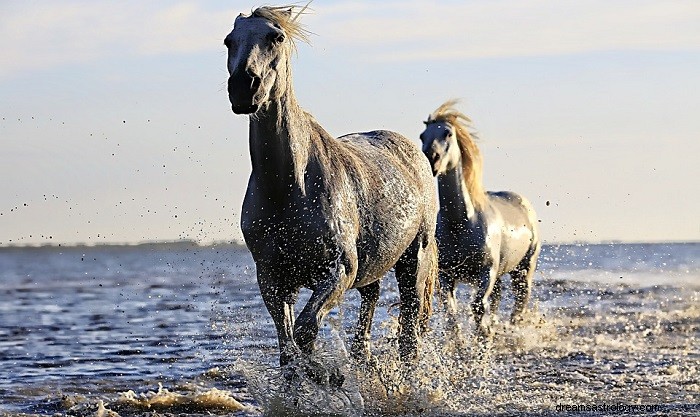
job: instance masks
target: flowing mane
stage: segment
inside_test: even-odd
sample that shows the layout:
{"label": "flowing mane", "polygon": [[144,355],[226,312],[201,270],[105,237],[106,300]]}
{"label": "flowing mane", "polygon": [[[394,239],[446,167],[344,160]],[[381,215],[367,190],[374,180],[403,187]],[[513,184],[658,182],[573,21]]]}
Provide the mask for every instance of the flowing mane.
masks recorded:
{"label": "flowing mane", "polygon": [[[309,36],[311,33],[300,23],[299,18],[306,11],[308,4],[302,7],[293,5],[281,6],[264,6],[256,8],[252,11],[251,16],[265,18],[280,28],[293,40],[309,43]],[[293,17],[292,13],[297,9],[299,9]],[[295,49],[297,45],[293,42]]]}
{"label": "flowing mane", "polygon": [[430,115],[425,123],[445,122],[453,126],[457,139],[460,150],[463,175],[467,188],[475,208],[482,209],[486,201],[486,194],[483,187],[482,178],[483,169],[482,164],[482,157],[475,141],[475,135],[470,132],[473,123],[469,117],[455,109],[455,105],[458,101],[456,98],[445,102],[441,105]]}
{"label": "flowing mane", "polygon": [[482,156],[476,144],[470,118],[456,109],[457,100],[452,99],[445,102],[428,116],[425,129],[420,135],[423,153],[427,158],[437,179],[440,204],[440,213],[437,219],[437,234],[439,265],[440,298],[447,314],[447,323],[455,331],[459,330],[458,308],[455,295],[457,283],[468,283],[474,286],[470,308],[476,325],[475,334],[478,343],[484,344],[493,338],[492,319],[497,313],[502,300],[502,275],[509,274],[514,301],[510,321],[514,325],[522,321],[530,298],[537,261],[541,248],[537,217],[531,204],[521,195],[511,191],[485,192],[482,182]]}

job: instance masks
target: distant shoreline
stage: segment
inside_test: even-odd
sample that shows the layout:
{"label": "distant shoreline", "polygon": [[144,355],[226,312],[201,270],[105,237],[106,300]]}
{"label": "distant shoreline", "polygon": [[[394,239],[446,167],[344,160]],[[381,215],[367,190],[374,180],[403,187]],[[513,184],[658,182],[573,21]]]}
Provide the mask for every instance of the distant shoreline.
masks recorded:
{"label": "distant shoreline", "polygon": [[[192,240],[178,240],[176,241],[149,241],[134,243],[99,243],[91,244],[83,243],[61,244],[17,244],[6,245],[0,244],[0,251],[23,250],[55,250],[59,249],[63,250],[86,249],[142,249],[163,250],[177,248],[185,248],[189,247],[193,248],[202,249],[228,247],[243,250],[247,250],[245,243],[234,241],[222,241],[202,243]],[[596,242],[559,242],[543,243],[544,247],[577,246],[622,245],[687,245],[700,244],[700,240],[692,241],[635,241],[607,240]]]}
{"label": "distant shoreline", "polygon": [[83,243],[59,244],[28,244],[6,245],[0,244],[0,251],[7,250],[19,250],[24,249],[49,250],[64,249],[68,250],[77,249],[156,249],[162,250],[176,248],[185,248],[189,247],[194,248],[232,247],[235,248],[246,249],[245,243],[232,241],[210,242],[203,244],[193,240],[178,240],[176,241],[149,241],[134,243],[97,243],[93,244]]}

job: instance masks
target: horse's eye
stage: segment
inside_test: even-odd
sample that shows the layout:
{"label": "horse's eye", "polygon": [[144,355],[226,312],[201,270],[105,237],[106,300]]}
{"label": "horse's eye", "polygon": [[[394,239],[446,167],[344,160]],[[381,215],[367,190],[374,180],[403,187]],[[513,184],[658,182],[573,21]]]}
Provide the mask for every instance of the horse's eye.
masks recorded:
{"label": "horse's eye", "polygon": [[272,33],[269,35],[268,36],[269,41],[272,43],[282,43],[285,39],[285,35],[282,33],[278,33],[280,32],[276,33]]}
{"label": "horse's eye", "polygon": [[444,139],[445,138],[449,137],[451,133],[450,130],[445,130],[443,134]]}

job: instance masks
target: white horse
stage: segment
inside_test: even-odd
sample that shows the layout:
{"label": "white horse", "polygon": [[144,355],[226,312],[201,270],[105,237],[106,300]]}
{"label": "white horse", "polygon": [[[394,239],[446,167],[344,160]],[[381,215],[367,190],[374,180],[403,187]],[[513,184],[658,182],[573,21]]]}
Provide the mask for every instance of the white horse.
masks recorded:
{"label": "white horse", "polygon": [[[292,86],[290,57],[294,49],[294,38],[304,40],[306,34],[289,7],[260,7],[247,16],[241,13],[224,42],[228,50],[228,91],[233,113],[250,115],[249,141],[252,169],[242,211],[241,225],[246,243],[256,263],[258,284],[264,301],[277,329],[281,365],[287,365],[300,356],[307,358],[313,347],[323,316],[341,301],[346,289],[357,288],[362,297],[357,330],[351,351],[355,357],[368,359],[371,321],[379,295],[379,281],[390,268],[395,267],[401,301],[399,351],[405,361],[417,355],[417,337],[430,315],[433,285],[437,277],[437,247],[435,241],[436,191],[429,165],[420,151],[411,141],[396,133],[383,131],[352,134],[335,139],[298,105]],[[305,371],[316,380],[341,384],[344,378],[335,370],[327,372],[313,362]],[[294,318],[294,305],[301,287],[312,289],[312,295],[298,317]]]}
{"label": "white horse", "polygon": [[501,276],[507,273],[511,276],[515,302],[511,317],[513,324],[520,319],[530,297],[532,282],[541,245],[538,232],[536,215],[530,203],[524,197],[512,192],[485,192],[482,185],[482,160],[480,152],[469,131],[471,119],[453,108],[457,100],[451,100],[444,103],[427,118],[425,130],[420,135],[423,145],[423,151],[431,163],[433,174],[437,176],[440,205],[437,228],[441,293],[449,315],[453,320],[456,311],[455,292],[457,282],[468,282],[475,286],[476,291],[471,306],[476,323],[478,337],[490,337],[490,329],[486,314],[490,306],[490,313],[495,315],[501,299]]}

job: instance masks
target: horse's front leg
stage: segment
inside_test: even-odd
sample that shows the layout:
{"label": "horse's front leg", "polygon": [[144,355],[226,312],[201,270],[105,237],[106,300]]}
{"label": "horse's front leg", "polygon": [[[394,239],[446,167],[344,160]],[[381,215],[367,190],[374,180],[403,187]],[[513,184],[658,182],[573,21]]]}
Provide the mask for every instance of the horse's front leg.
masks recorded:
{"label": "horse's front leg", "polygon": [[[329,311],[339,303],[348,285],[346,279],[345,266],[338,261],[338,265],[328,269],[327,274],[321,276],[310,298],[294,324],[294,341],[304,354],[309,355],[313,350],[322,319]],[[306,370],[307,374],[318,383],[329,383],[336,386],[342,385],[344,378],[338,369],[327,370],[320,364],[310,361]]]}
{"label": "horse's front leg", "polygon": [[355,337],[352,343],[351,349],[351,353],[355,359],[372,363],[372,357],[370,349],[370,341],[371,335],[370,331],[374,313],[380,294],[380,281],[378,280],[366,286],[358,288],[361,296],[361,303]]}
{"label": "horse's front leg", "polygon": [[485,269],[480,272],[477,278],[477,286],[471,306],[472,312],[475,320],[476,328],[476,336],[478,340],[484,342],[490,340],[491,332],[488,317],[486,317],[489,303],[489,298],[493,290],[496,278],[495,273],[495,267],[491,267]]}
{"label": "horse's front leg", "polygon": [[502,277],[497,277],[493,286],[492,291],[490,297],[490,312],[491,318],[495,321],[497,320],[498,308],[499,308],[502,296]]}
{"label": "horse's front leg", "polygon": [[467,345],[467,341],[463,333],[459,318],[456,294],[457,281],[453,275],[442,272],[440,272],[440,285],[439,300],[445,314],[446,326],[445,330],[447,335],[454,343],[455,348],[462,349]]}
{"label": "horse's front leg", "polygon": [[276,328],[280,353],[280,365],[284,366],[288,364],[301,353],[294,340],[294,306],[297,294],[297,289],[286,287],[281,279],[281,275],[268,266],[261,264],[257,264],[257,279],[261,295],[268,311],[272,318]]}
{"label": "horse's front leg", "polygon": [[441,272],[439,277],[440,283],[439,300],[445,312],[448,326],[454,330],[458,330],[459,324],[457,319],[456,282],[454,276]]}
{"label": "horse's front leg", "polygon": [[313,350],[314,345],[320,326],[322,320],[329,311],[339,303],[345,290],[347,287],[344,282],[345,270],[344,266],[341,265],[335,268],[335,272],[330,271],[320,279],[310,298],[299,315],[294,325],[294,335],[295,341],[303,353],[310,354]]}

